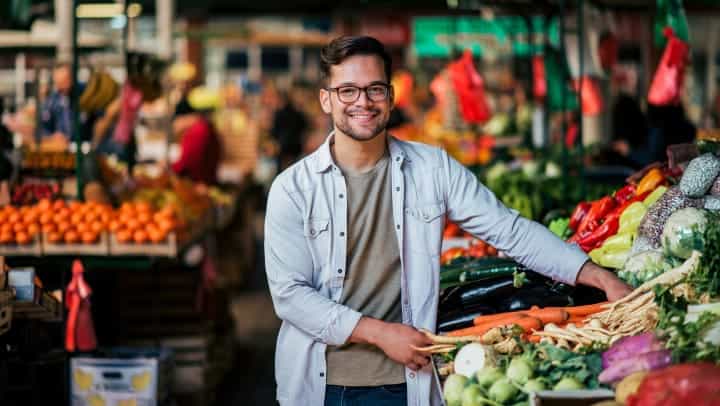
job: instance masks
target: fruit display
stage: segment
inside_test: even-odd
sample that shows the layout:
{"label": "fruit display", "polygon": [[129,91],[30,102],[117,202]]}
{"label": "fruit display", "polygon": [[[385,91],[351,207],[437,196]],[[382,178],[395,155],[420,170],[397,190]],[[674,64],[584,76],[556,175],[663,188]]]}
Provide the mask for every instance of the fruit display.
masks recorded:
{"label": "fruit display", "polygon": [[30,206],[17,207],[12,205],[8,205],[0,209],[0,244],[5,245],[27,245],[36,240],[39,235],[40,229],[39,221],[40,213],[39,211]]}
{"label": "fruit display", "polygon": [[55,152],[36,150],[38,151],[28,150],[23,153],[22,166],[22,171],[31,172],[43,173],[56,171],[71,172],[75,170],[76,164],[76,155],[70,152]]}
{"label": "fruit display", "polygon": [[33,204],[43,199],[53,199],[59,196],[61,192],[61,187],[59,183],[44,183],[26,182],[14,186],[12,191],[11,202],[12,204],[17,206]]}
{"label": "fruit display", "polygon": [[41,228],[45,241],[50,244],[95,244],[99,241],[101,234],[107,230],[109,224],[113,217],[113,210],[111,206],[94,203],[66,202],[62,200],[43,200],[33,207],[37,214],[37,221]]}
{"label": "fruit display", "polygon": [[166,241],[170,233],[178,230],[184,226],[177,218],[176,211],[173,206],[167,206],[160,210],[156,210],[147,202],[142,201],[138,202],[127,202],[122,204],[115,214],[109,225],[109,229],[117,242],[123,244],[144,244],[151,243],[158,244]]}

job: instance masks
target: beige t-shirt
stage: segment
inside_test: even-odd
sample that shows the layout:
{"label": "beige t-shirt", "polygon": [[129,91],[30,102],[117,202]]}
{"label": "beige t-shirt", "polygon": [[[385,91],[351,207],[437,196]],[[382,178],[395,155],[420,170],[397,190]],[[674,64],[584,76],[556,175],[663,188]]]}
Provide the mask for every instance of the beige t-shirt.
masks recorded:
{"label": "beige t-shirt", "polygon": [[[389,322],[402,322],[400,299],[400,276],[401,268],[398,242],[395,235],[391,195],[391,177],[389,159],[386,154],[373,169],[365,173],[354,173],[344,170],[347,186],[348,208],[347,253],[347,271],[340,303],[358,311],[366,316]],[[340,346],[327,346],[327,383],[332,385],[349,386],[374,386],[405,383],[404,366],[391,360],[378,348],[371,345],[350,343]]]}

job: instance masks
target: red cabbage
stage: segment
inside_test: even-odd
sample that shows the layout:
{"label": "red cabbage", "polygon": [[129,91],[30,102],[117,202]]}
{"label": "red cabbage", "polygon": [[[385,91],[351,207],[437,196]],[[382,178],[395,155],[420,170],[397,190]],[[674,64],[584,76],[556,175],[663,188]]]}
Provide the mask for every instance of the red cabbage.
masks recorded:
{"label": "red cabbage", "polygon": [[663,349],[664,345],[652,332],[648,332],[634,336],[622,338],[615,343],[606,351],[602,355],[602,366],[605,370],[617,361],[636,356],[640,354]]}
{"label": "red cabbage", "polygon": [[671,353],[668,349],[643,353],[630,358],[614,361],[611,366],[601,372],[598,378],[600,383],[610,383],[619,381],[633,373],[643,371],[650,371],[668,366],[672,363]]}

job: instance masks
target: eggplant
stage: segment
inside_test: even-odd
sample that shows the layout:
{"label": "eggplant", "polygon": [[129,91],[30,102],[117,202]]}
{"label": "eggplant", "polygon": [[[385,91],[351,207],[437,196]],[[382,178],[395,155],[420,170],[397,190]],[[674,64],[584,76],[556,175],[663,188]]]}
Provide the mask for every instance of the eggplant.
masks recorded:
{"label": "eggplant", "polygon": [[529,309],[533,306],[545,307],[552,306],[556,306],[560,307],[572,305],[573,301],[571,297],[565,294],[555,292],[545,285],[537,285],[521,288],[510,296],[503,299],[496,306],[499,312],[505,312],[523,310]]}
{"label": "eggplant", "polygon": [[472,326],[475,318],[479,316],[497,313],[492,307],[481,305],[473,306],[467,309],[461,309],[438,315],[438,331],[445,332]]}
{"label": "eggplant", "polygon": [[445,289],[440,296],[439,307],[439,312],[449,312],[459,309],[467,309],[474,305],[486,305],[490,303],[491,299],[501,296],[510,294],[515,290],[512,276],[504,276],[486,280],[471,282]]}

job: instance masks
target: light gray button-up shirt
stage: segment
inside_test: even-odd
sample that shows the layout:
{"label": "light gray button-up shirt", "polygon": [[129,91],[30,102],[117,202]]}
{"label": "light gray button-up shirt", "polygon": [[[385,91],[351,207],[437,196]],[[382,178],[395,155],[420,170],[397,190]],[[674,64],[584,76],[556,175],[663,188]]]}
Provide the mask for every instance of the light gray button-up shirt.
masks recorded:
{"label": "light gray button-up shirt", "polygon": [[[347,264],[346,239],[338,234],[347,229],[346,183],[330,152],[332,133],[319,149],[279,175],[272,184],[268,199],[265,229],[265,257],[268,282],[276,313],[283,321],[278,337],[275,364],[278,400],[282,406],[322,406],[325,396],[326,346],[345,344],[362,315],[357,311],[337,303],[341,297]],[[576,246],[565,243],[541,225],[519,216],[517,212],[506,207],[468,170],[442,150],[423,144],[401,141],[389,136],[388,141],[391,164],[393,214],[401,258],[401,298],[403,323],[431,331],[435,330],[439,292],[439,260],[445,215],[465,230],[494,246],[527,267],[562,282],[574,284],[579,270],[589,257]],[[408,406],[439,405],[440,396],[432,382],[432,369],[428,366],[417,373],[406,368]]]}

